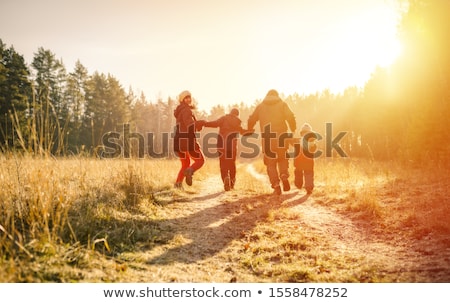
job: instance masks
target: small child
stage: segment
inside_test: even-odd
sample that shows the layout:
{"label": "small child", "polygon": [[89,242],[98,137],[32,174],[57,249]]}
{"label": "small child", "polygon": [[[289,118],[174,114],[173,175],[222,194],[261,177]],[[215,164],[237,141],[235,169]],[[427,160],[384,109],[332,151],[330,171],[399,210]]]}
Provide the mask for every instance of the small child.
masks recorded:
{"label": "small child", "polygon": [[219,160],[221,177],[224,185],[224,190],[228,191],[234,188],[236,181],[236,170],[237,148],[237,138],[238,134],[246,136],[253,133],[242,128],[241,124],[241,120],[239,117],[239,110],[236,108],[232,108],[230,113],[225,115],[214,121],[205,121],[203,126],[208,127],[219,128],[219,132],[217,140],[217,149],[220,155]]}
{"label": "small child", "polygon": [[300,131],[300,138],[295,146],[296,157],[294,159],[294,166],[295,168],[294,173],[295,177],[294,182],[297,188],[300,189],[304,186],[309,196],[312,192],[314,187],[314,154],[317,149],[317,146],[315,142],[317,137],[313,131],[311,125],[306,122],[302,127]]}

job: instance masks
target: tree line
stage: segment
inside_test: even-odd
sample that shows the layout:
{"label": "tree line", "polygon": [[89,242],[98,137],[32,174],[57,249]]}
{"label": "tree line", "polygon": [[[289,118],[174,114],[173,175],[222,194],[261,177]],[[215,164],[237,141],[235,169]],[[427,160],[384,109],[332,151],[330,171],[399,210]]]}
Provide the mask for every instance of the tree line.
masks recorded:
{"label": "tree line", "polygon": [[[308,95],[293,94],[284,97],[296,115],[298,123],[309,122],[317,132],[324,134],[326,123],[332,123],[334,133],[342,132],[346,134],[339,143],[349,156],[386,160],[400,159],[413,162],[430,161],[445,165],[450,152],[448,129],[450,90],[450,20],[447,15],[450,10],[450,0],[410,0],[399,26],[399,33],[403,46],[403,54],[388,68],[376,68],[363,88],[349,87],[343,93],[335,94],[327,90]],[[74,154],[95,155],[102,146],[102,136],[109,132],[123,132],[124,123],[132,130],[143,134],[152,133],[156,149],[162,149],[162,134],[173,132],[174,122],[173,112],[178,102],[173,99],[149,101],[143,93],[136,94],[131,87],[127,91],[113,75],[98,72],[90,73],[78,60],[72,72],[68,72],[63,63],[49,50],[39,48],[29,66],[13,46],[8,46],[0,40],[0,147],[2,151],[21,150],[33,154],[63,156]],[[228,112],[231,107],[237,107],[240,111],[244,126],[249,115],[260,100],[247,100],[229,107],[215,105],[210,112],[197,112],[197,119],[213,120]],[[216,131],[207,128],[202,134]]]}

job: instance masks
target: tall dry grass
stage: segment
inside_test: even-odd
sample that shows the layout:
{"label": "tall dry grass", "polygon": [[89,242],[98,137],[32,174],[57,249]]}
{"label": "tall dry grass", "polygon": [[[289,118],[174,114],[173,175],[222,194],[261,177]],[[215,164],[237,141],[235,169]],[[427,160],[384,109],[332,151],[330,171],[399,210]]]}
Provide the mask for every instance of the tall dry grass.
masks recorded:
{"label": "tall dry grass", "polygon": [[[13,273],[14,280],[25,280],[42,279],[21,274],[26,263],[44,258],[58,258],[70,251],[79,251],[73,247],[113,254],[132,245],[138,241],[152,241],[159,236],[151,220],[155,219],[153,210],[172,198],[172,186],[179,163],[175,160],[103,160],[87,158],[73,158],[57,159],[49,157],[41,158],[9,154],[0,156],[0,178],[2,186],[0,193],[0,253],[3,257],[0,261],[0,267],[7,273]],[[73,262],[81,262],[77,257],[71,256]],[[109,242],[119,243],[113,248]],[[8,275],[2,275],[3,279],[8,280]]]}
{"label": "tall dry grass", "polygon": [[315,197],[318,202],[331,206],[341,211],[347,212],[362,219],[377,221],[391,230],[406,229],[408,233],[415,234],[417,238],[426,233],[441,231],[441,234],[450,234],[450,201],[448,197],[450,190],[450,173],[446,167],[434,167],[425,163],[422,167],[409,165],[402,162],[381,162],[351,159],[323,159],[316,162],[316,183],[318,190]]}
{"label": "tall dry grass", "polygon": [[[185,199],[185,193],[174,190],[173,183],[179,167],[179,160],[131,159],[104,160],[79,157],[68,158],[34,157],[15,154],[0,155],[0,256],[1,282],[72,281],[89,281],[89,273],[96,269],[104,272],[104,276],[116,280],[122,269],[101,263],[125,251],[138,251],[141,247],[148,248],[164,242],[165,231],[161,229],[159,222],[164,219],[164,208],[175,201]],[[399,163],[380,163],[350,159],[319,159],[316,163],[315,179],[316,187],[312,196],[315,202],[347,214],[353,217],[374,222],[385,232],[406,232],[418,240],[433,235],[444,236],[450,234],[449,203],[449,173],[441,170],[408,167]],[[252,161],[252,166],[261,179],[256,178],[245,169],[248,163],[239,163],[236,190],[247,197],[260,197],[271,193],[262,160]],[[199,192],[205,180],[213,175],[217,177],[219,170],[218,160],[208,159],[202,169],[195,174],[193,187],[188,189],[187,194]],[[294,239],[283,238],[281,245],[293,253],[301,248],[303,241],[318,241],[304,236]],[[266,262],[273,259],[278,243],[260,242],[258,250],[267,251]],[[285,233],[276,229],[276,224],[272,226],[255,227],[254,233]],[[290,211],[271,213],[273,223],[289,219]],[[291,272],[293,281],[306,274],[306,268]],[[249,267],[263,260],[249,259]],[[293,167],[291,166],[291,181],[293,181]]]}

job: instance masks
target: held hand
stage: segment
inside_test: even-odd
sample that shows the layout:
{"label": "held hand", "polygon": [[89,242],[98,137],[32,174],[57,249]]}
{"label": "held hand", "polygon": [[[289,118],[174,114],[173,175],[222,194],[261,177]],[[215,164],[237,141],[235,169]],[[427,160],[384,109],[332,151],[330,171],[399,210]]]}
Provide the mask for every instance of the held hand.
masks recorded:
{"label": "held hand", "polygon": [[197,131],[201,131],[204,126],[206,122],[205,120],[199,120],[195,122],[195,130]]}

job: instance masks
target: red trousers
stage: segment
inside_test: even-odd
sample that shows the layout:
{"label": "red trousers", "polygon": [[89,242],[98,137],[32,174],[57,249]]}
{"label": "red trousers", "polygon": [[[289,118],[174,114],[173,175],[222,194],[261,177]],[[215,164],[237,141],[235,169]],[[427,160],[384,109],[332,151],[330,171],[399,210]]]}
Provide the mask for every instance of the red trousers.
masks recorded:
{"label": "red trousers", "polygon": [[[198,169],[202,167],[205,161],[202,153],[201,150],[196,150],[194,151],[180,152],[176,152],[181,162],[181,167],[179,171],[177,176],[176,183],[180,183],[183,182],[185,175],[184,177],[184,172],[188,167],[192,168],[193,172],[197,171]],[[191,164],[191,160],[193,161],[192,166]]]}

